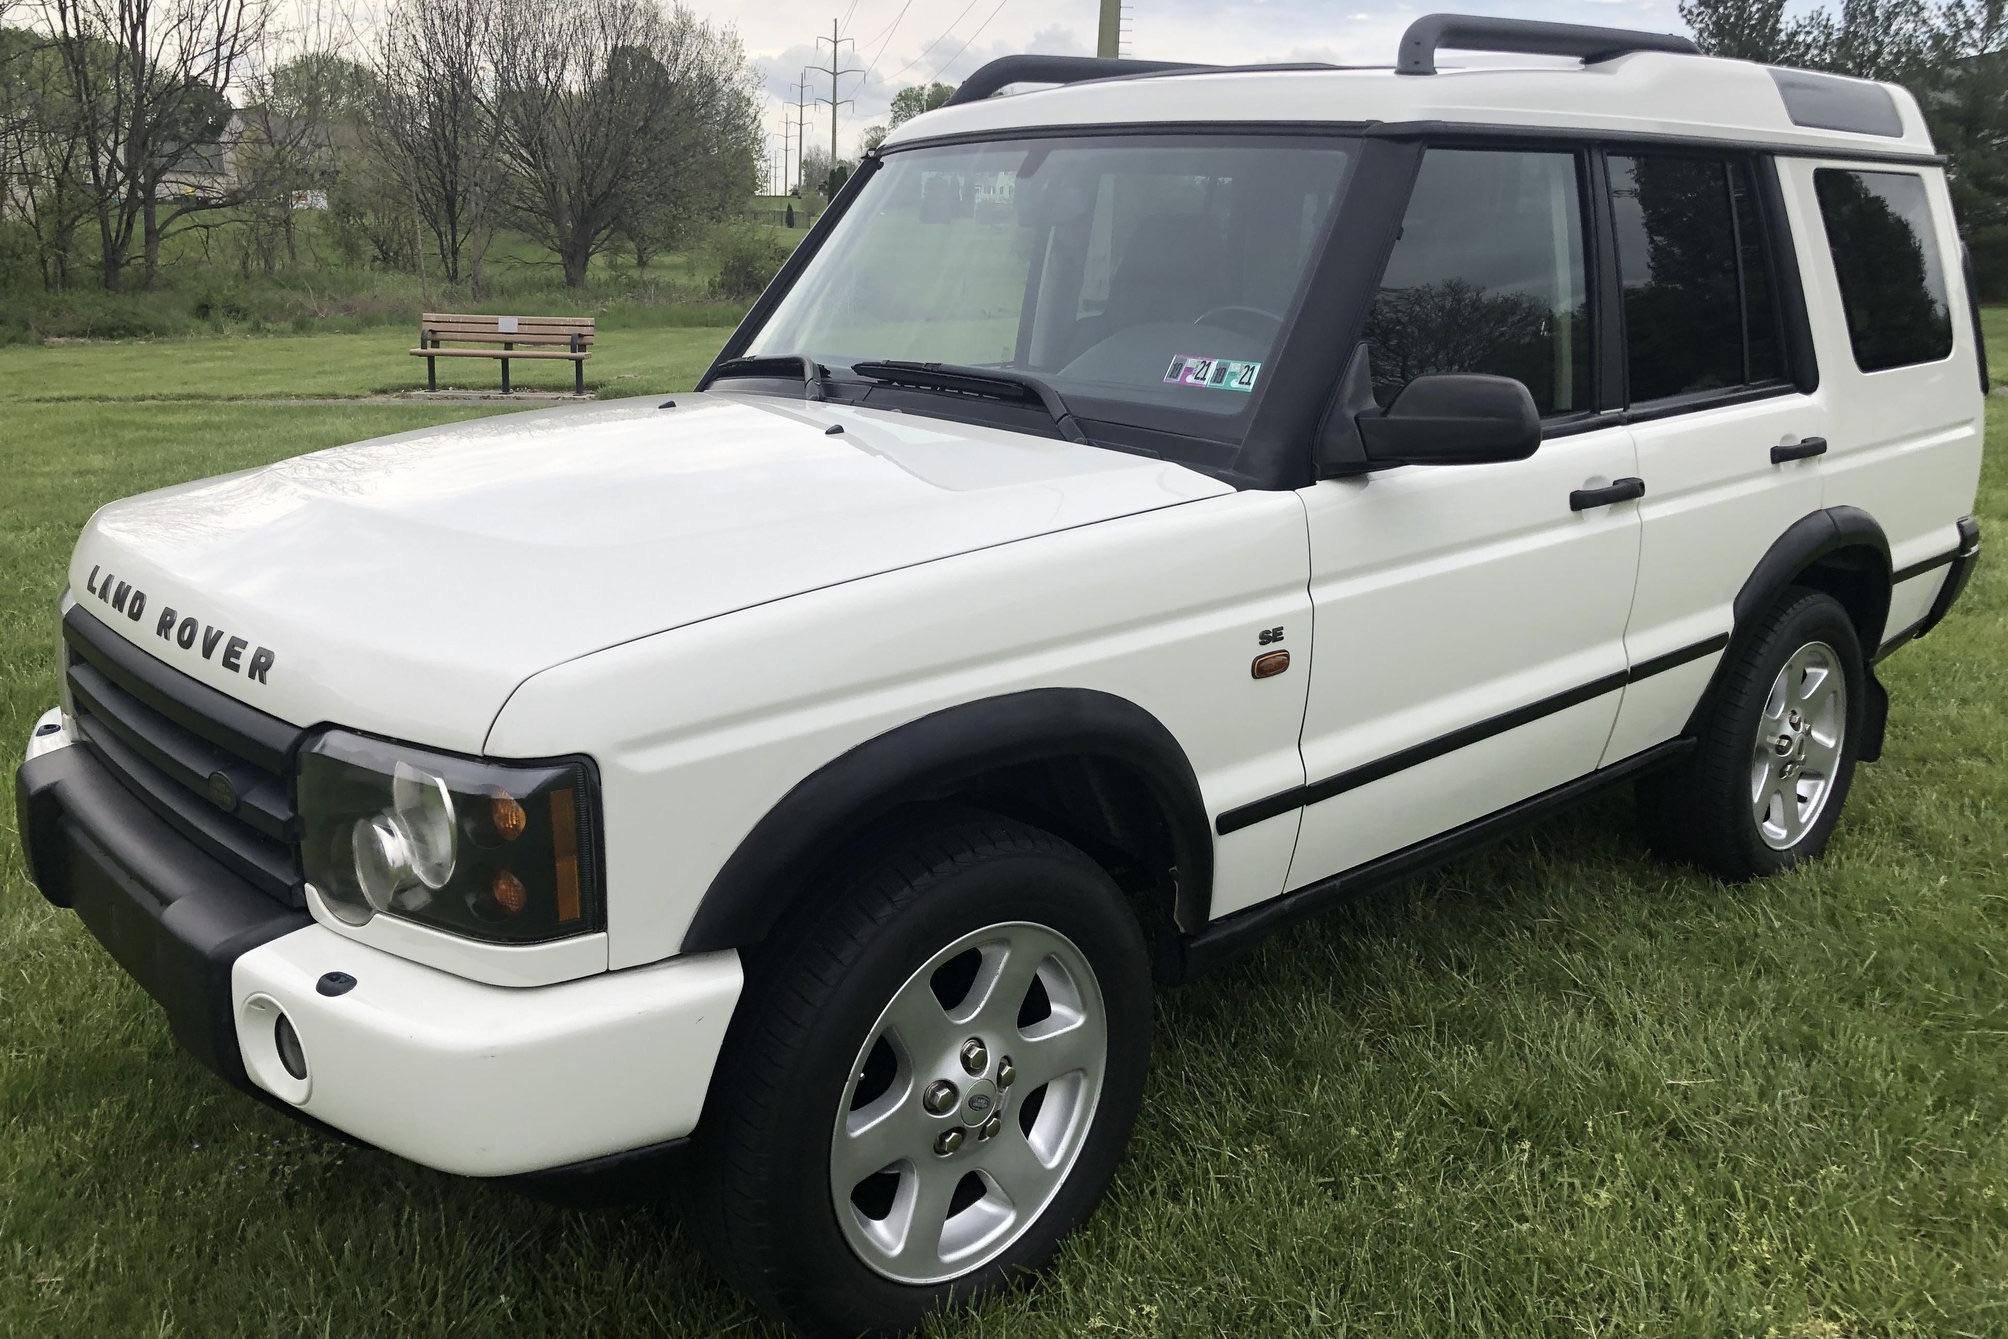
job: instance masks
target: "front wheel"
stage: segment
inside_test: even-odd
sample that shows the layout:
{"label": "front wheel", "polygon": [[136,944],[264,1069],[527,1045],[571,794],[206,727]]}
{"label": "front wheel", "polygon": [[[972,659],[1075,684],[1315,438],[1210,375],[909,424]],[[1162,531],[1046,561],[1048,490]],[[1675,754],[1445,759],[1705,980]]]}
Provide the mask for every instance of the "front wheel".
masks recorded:
{"label": "front wheel", "polygon": [[1774,609],[1733,661],[1725,664],[1711,705],[1700,722],[1694,755],[1682,768],[1650,778],[1639,787],[1642,814],[1655,844],[1731,881],[1778,873],[1824,852],[1850,787],[1866,715],[1866,671],[1854,623],[1837,600],[1821,592],[1794,591]]}
{"label": "front wheel", "polygon": [[1003,819],[970,814],[888,845],[830,899],[749,964],[748,994],[713,1083],[695,1162],[700,1238],[727,1273],[770,1308],[805,1330],[842,1333],[910,1327],[950,1298],[967,1299],[1039,1267],[1099,1200],[1129,1135],[1141,1096],[1150,1030],[1150,985],[1144,939],[1121,893],[1093,861],[1052,835]]}

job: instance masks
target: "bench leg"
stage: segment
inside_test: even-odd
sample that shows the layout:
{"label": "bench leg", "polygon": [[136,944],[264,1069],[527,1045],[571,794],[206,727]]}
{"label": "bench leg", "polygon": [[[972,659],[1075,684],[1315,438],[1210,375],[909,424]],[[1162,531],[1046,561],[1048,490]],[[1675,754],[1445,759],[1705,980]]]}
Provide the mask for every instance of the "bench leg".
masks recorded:
{"label": "bench leg", "polygon": [[583,359],[574,359],[575,375],[575,394],[583,396],[585,392],[583,377]]}
{"label": "bench leg", "polygon": [[501,360],[501,389],[504,394],[511,393],[510,360],[504,356]]}
{"label": "bench leg", "polygon": [[427,360],[428,372],[428,392],[437,392],[436,369],[436,359],[428,356]]}

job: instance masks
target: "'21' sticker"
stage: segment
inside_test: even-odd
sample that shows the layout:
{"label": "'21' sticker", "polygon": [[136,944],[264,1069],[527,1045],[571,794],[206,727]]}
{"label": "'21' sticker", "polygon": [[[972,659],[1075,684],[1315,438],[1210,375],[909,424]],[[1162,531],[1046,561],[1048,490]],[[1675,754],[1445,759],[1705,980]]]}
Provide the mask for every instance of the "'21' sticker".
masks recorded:
{"label": "'21' sticker", "polygon": [[1173,359],[1164,378],[1164,383],[1246,393],[1252,393],[1262,366],[1260,362],[1180,355]]}

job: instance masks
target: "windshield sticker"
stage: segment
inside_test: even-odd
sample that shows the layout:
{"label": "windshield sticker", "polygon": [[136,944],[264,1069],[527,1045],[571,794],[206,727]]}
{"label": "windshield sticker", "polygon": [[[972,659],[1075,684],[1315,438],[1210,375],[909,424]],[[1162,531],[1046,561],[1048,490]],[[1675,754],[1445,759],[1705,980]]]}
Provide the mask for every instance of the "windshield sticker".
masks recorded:
{"label": "windshield sticker", "polygon": [[1252,393],[1262,366],[1260,362],[1233,360],[1210,357],[1182,355],[1173,358],[1163,383],[1245,393]]}

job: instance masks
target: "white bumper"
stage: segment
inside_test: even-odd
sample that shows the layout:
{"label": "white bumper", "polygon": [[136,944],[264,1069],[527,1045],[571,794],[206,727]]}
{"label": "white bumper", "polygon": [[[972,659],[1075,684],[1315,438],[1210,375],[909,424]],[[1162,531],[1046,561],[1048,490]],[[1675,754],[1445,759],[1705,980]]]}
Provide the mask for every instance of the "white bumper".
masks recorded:
{"label": "white bumper", "polygon": [[[514,988],[472,982],[362,945],[315,925],[266,943],[238,958],[230,972],[238,1038],[252,1082],[329,1125],[420,1164],[466,1176],[499,1176],[548,1169],[680,1138],[694,1130],[743,977],[736,952],[706,954],[550,986]],[[280,1061],[275,1034],[280,1011],[293,1023],[306,1059],[306,1079],[294,1079]],[[355,979],[342,993],[323,993],[322,978],[333,971]]]}

